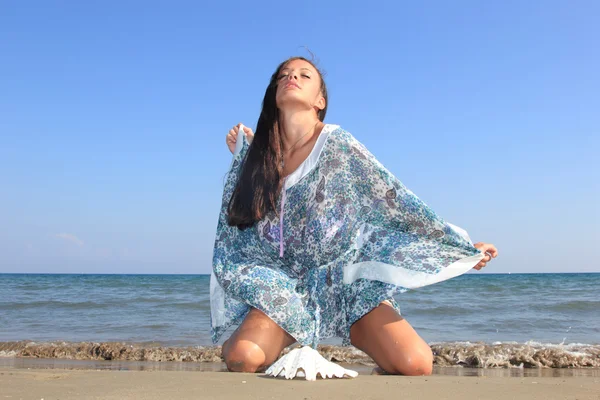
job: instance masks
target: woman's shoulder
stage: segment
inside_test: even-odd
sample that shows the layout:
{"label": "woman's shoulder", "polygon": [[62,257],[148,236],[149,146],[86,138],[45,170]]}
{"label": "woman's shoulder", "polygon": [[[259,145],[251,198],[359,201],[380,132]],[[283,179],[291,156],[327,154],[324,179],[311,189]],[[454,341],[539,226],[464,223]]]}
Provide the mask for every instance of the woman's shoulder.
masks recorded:
{"label": "woman's shoulder", "polygon": [[355,137],[347,130],[342,126],[338,124],[328,124],[324,125],[328,131],[328,135],[333,141],[342,142],[351,142],[356,141]]}
{"label": "woman's shoulder", "polygon": [[341,125],[332,125],[332,130],[329,136],[329,149],[335,153],[337,157],[349,157],[361,163],[366,162],[372,163],[377,161],[374,156],[364,144],[360,141],[351,133]]}
{"label": "woman's shoulder", "polygon": [[326,126],[330,129],[329,134],[329,142],[337,146],[349,147],[347,146],[355,147],[364,148],[364,146],[350,131],[346,129],[342,126],[337,124],[327,124]]}

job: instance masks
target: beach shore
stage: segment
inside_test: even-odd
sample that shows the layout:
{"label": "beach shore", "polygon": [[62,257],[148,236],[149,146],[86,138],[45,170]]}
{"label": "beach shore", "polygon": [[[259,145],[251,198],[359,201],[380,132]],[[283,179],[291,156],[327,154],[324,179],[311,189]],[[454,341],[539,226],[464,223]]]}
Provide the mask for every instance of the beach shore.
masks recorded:
{"label": "beach shore", "polygon": [[312,382],[301,380],[287,380],[270,378],[262,374],[253,374],[222,372],[173,371],[124,371],[102,370],[24,369],[0,366],[0,399],[42,399],[46,400],[89,399],[254,399],[367,399],[418,398],[422,400],[459,399],[563,399],[600,400],[600,377],[596,374],[587,376],[542,377],[455,376],[435,375],[424,377],[380,376],[362,374],[354,379],[331,379]]}

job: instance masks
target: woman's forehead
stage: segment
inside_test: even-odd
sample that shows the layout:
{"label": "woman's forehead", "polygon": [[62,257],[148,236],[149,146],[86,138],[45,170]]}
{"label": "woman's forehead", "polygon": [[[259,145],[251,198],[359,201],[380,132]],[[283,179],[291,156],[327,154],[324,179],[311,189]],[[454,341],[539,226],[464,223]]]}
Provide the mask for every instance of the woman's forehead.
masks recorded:
{"label": "woman's forehead", "polygon": [[313,66],[308,62],[303,60],[292,60],[283,66],[281,70],[283,71],[287,69],[305,69],[309,71],[314,72],[315,70]]}

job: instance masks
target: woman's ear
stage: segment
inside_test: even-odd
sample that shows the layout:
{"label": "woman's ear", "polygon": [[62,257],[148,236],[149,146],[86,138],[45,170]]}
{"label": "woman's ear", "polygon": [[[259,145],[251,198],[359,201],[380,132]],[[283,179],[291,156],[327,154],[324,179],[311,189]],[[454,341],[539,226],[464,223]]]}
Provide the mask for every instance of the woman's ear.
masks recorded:
{"label": "woman's ear", "polygon": [[324,97],[320,94],[318,99],[315,105],[318,109],[318,110],[322,110],[324,109],[326,105],[326,101]]}

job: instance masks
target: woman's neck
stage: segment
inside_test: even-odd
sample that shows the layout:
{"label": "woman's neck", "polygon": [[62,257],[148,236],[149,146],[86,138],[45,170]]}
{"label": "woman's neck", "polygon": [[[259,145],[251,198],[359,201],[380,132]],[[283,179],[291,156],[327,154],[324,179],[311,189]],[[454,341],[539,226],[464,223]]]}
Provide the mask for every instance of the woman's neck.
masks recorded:
{"label": "woman's neck", "polygon": [[[283,112],[280,113],[280,119],[281,127],[280,132],[282,136],[283,147],[283,151],[290,149],[297,142],[297,147],[301,147],[302,143],[307,142],[313,136],[315,131],[318,131],[319,125],[321,123],[316,116],[313,110],[307,111],[298,111],[286,114]],[[309,131],[313,130],[312,133]]]}

